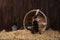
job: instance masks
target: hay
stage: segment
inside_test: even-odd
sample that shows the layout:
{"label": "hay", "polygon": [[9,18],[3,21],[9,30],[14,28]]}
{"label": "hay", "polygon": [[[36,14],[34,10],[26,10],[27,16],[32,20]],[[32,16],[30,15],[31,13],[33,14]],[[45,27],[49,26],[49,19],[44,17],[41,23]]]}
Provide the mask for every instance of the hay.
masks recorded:
{"label": "hay", "polygon": [[20,30],[9,32],[5,32],[4,29],[1,33],[0,31],[0,40],[60,40],[60,33],[58,31],[54,31],[50,29],[46,31],[42,34],[41,35],[39,34],[33,34],[28,30],[27,30],[23,29],[25,30]]}

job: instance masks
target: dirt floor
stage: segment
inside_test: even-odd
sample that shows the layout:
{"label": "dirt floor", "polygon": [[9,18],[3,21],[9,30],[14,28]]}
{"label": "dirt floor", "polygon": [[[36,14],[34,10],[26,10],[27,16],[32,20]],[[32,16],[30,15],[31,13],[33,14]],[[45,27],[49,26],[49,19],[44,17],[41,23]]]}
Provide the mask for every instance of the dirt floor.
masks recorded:
{"label": "dirt floor", "polygon": [[60,33],[58,31],[54,31],[50,29],[46,31],[40,35],[41,34],[33,34],[28,30],[27,30],[23,29],[25,30],[20,30],[9,32],[5,32],[5,31],[4,29],[1,33],[0,31],[0,40],[60,40]]}

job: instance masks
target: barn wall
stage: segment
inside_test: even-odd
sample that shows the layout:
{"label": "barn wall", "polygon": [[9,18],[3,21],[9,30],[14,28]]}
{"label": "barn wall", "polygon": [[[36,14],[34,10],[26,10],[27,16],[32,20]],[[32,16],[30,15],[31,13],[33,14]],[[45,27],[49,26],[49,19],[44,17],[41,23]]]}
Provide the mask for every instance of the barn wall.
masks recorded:
{"label": "barn wall", "polygon": [[[59,7],[60,5],[59,4],[60,4],[60,1],[59,0],[50,0],[48,1],[49,2],[49,11],[48,11],[48,14],[49,14],[50,27],[54,29],[60,30],[60,25],[59,25],[60,21],[59,21],[60,19],[59,19],[59,14],[60,12],[59,11],[60,11],[60,7]],[[59,11],[58,11],[59,10]]]}
{"label": "barn wall", "polygon": [[49,25],[52,27],[57,27],[58,26],[59,27],[60,26],[59,23],[60,18],[59,20],[60,16],[59,17],[60,10],[59,12],[60,8],[59,2],[60,2],[59,0],[0,0],[0,25],[4,26],[9,25],[11,25],[15,23],[16,24],[20,27],[24,26],[23,25],[23,19],[26,13],[30,10],[35,9],[39,9],[43,11],[46,15],[48,19],[48,24],[49,22],[48,26]]}

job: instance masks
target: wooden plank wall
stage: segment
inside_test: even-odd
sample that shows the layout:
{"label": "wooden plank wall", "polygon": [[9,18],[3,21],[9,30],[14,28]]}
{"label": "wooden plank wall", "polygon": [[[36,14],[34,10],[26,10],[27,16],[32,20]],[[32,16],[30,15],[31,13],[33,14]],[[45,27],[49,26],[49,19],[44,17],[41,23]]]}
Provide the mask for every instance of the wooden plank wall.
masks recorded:
{"label": "wooden plank wall", "polygon": [[60,18],[59,20],[60,16],[59,15],[60,11],[60,7],[59,3],[60,1],[58,0],[0,0],[0,25],[4,27],[4,26],[16,24],[18,26],[20,27],[18,28],[23,27],[23,19],[26,13],[30,10],[35,9],[39,9],[43,11],[46,15],[48,19],[48,25],[51,27],[55,27],[53,28],[59,27],[60,29],[59,25],[60,27],[59,22],[60,24]]}

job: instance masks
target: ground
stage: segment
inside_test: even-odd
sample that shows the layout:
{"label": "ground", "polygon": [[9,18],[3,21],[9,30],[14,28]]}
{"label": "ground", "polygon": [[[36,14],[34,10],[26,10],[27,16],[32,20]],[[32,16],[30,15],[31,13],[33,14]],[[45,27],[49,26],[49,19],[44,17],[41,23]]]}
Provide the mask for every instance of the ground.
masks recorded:
{"label": "ground", "polygon": [[29,30],[23,29],[25,30],[20,30],[9,32],[5,32],[4,29],[1,33],[0,31],[0,40],[60,40],[60,33],[57,31],[55,31],[51,29],[47,30],[43,33],[41,35],[39,34],[32,34]]}

